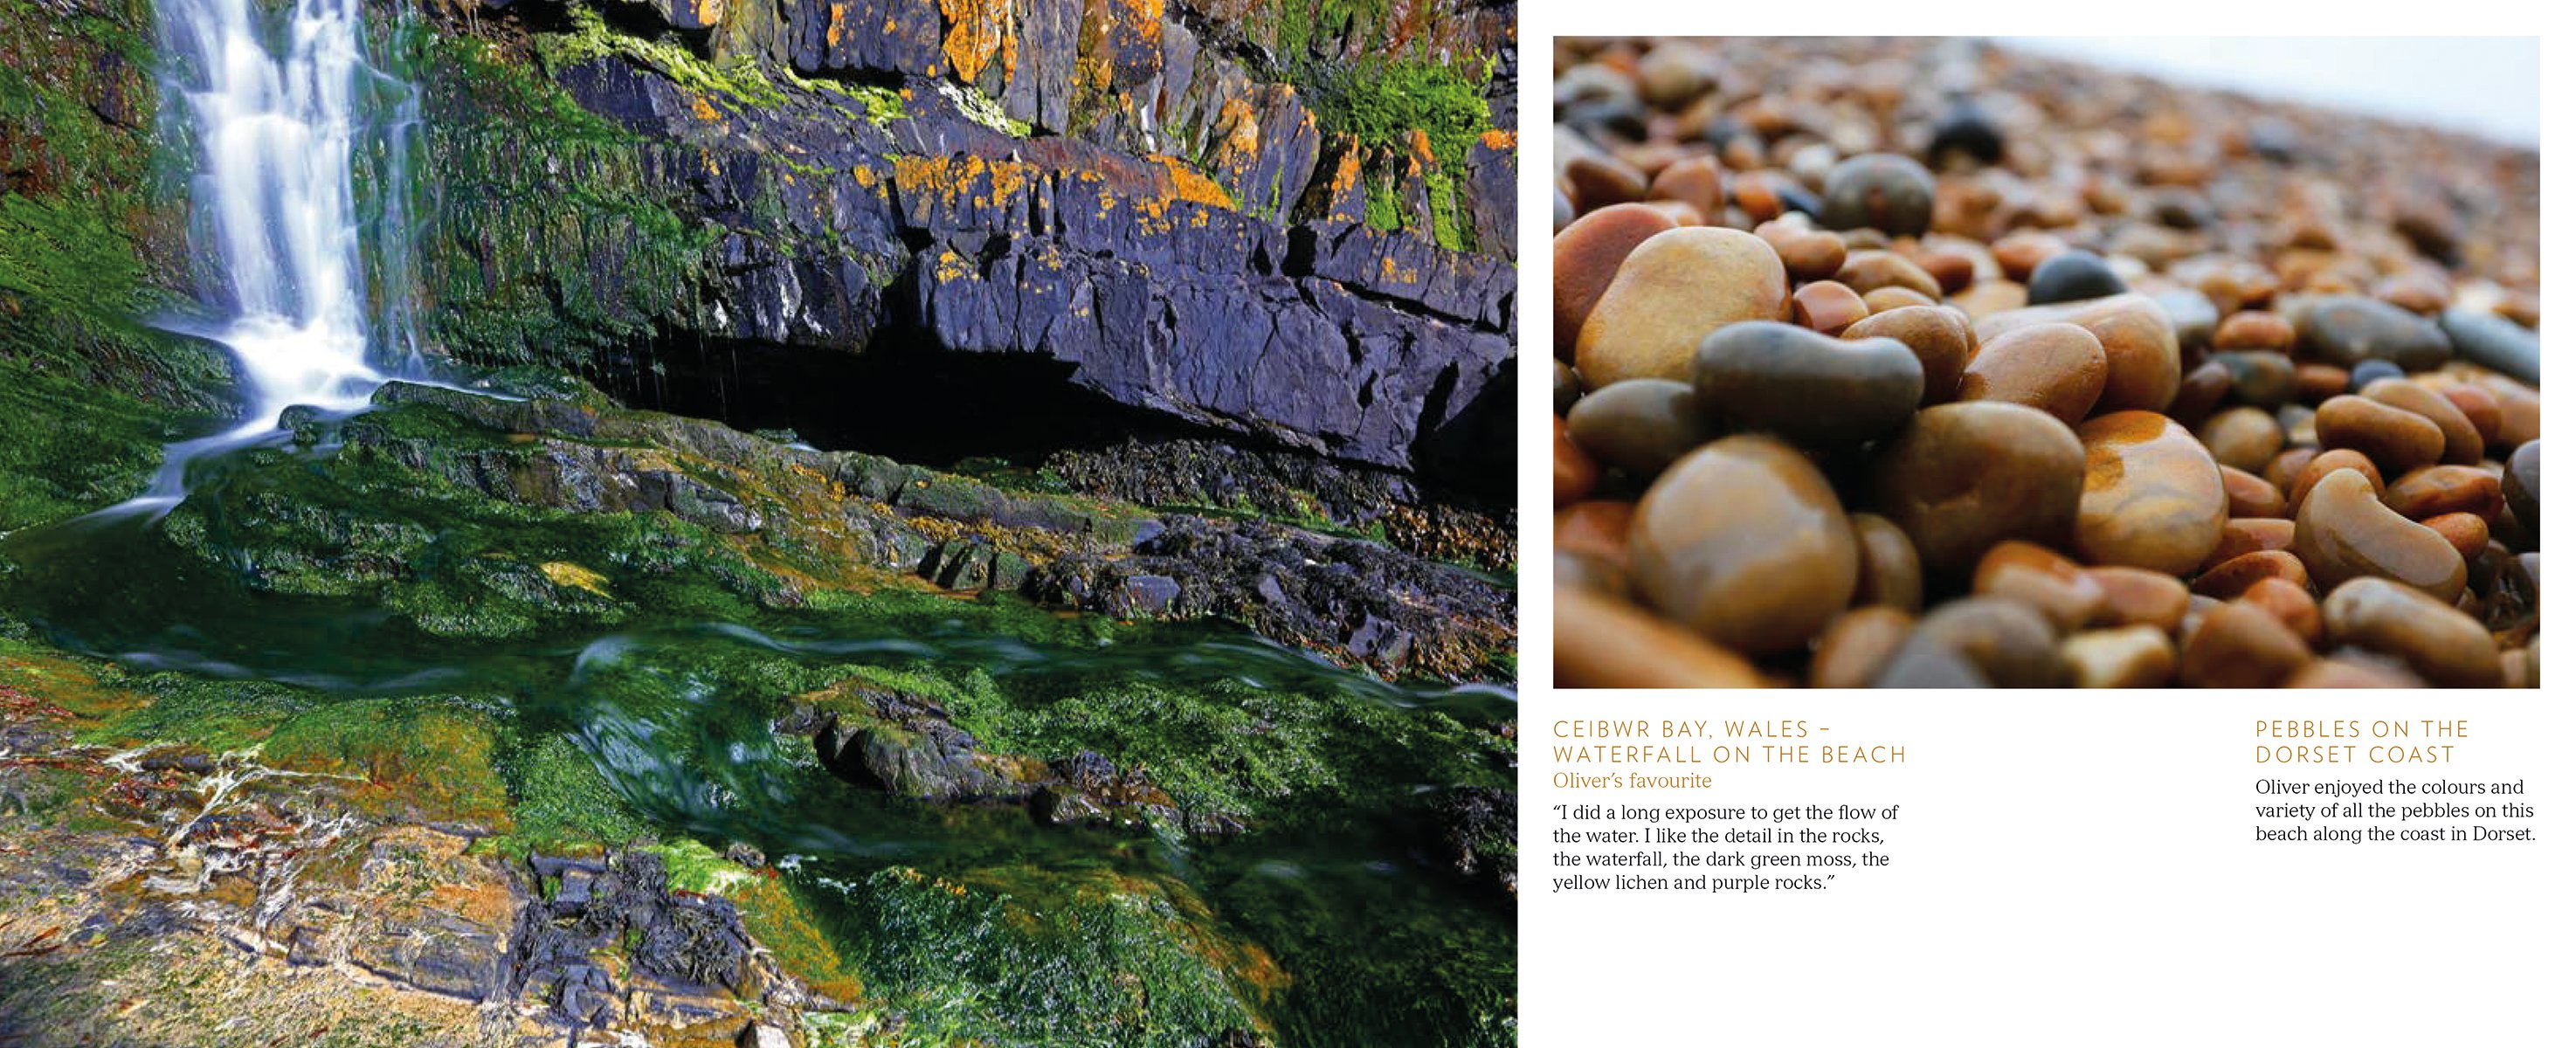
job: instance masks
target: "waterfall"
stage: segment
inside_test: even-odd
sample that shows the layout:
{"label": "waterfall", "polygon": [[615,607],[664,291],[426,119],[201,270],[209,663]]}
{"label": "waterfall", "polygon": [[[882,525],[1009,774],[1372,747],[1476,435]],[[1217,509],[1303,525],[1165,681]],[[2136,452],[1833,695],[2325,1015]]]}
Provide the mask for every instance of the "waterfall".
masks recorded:
{"label": "waterfall", "polygon": [[[359,206],[361,164],[372,157],[384,238],[400,241],[406,134],[418,111],[414,89],[368,64],[362,0],[293,0],[291,11],[277,12],[280,0],[160,0],[161,29],[172,59],[164,82],[194,148],[189,243],[201,274],[200,299],[222,318],[201,333],[224,345],[239,362],[247,411],[230,432],[173,445],[149,493],[121,508],[165,509],[185,494],[185,467],[196,458],[273,435],[286,408],[300,404],[340,413],[361,409],[385,378],[370,359],[403,359],[412,353],[407,331],[377,332],[371,323],[366,282],[368,237]],[[408,309],[387,308],[377,315],[401,320]],[[404,275],[409,266],[396,264],[385,271]]]}

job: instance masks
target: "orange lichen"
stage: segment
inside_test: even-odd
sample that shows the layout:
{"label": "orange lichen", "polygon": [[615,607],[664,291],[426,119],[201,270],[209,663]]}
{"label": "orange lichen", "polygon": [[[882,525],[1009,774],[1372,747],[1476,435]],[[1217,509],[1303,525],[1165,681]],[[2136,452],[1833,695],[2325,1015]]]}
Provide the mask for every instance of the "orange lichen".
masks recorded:
{"label": "orange lichen", "polygon": [[849,5],[845,2],[830,3],[826,34],[827,47],[834,49],[839,48],[846,33],[846,20]]}
{"label": "orange lichen", "polygon": [[1517,149],[1517,135],[1514,131],[1499,129],[1487,130],[1480,138],[1481,144],[1490,149],[1501,151],[1511,151]]}
{"label": "orange lichen", "polygon": [[1156,155],[1149,158],[1163,167],[1169,176],[1173,196],[1178,199],[1233,210],[1236,205],[1224,188],[1212,179],[1192,168],[1177,158],[1167,155]]}
{"label": "orange lichen", "polygon": [[1011,41],[1012,29],[1008,0],[940,0],[940,6],[949,29],[942,49],[957,80],[970,84],[977,83],[985,69]]}

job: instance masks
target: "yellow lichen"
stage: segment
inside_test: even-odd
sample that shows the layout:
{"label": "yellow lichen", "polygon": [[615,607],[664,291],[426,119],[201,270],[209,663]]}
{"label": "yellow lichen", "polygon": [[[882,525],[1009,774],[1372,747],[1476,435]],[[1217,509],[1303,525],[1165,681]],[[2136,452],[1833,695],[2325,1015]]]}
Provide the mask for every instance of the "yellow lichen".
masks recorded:
{"label": "yellow lichen", "polygon": [[609,596],[604,575],[575,563],[564,561],[550,561],[539,565],[541,572],[555,585],[570,588],[577,588],[603,596]]}

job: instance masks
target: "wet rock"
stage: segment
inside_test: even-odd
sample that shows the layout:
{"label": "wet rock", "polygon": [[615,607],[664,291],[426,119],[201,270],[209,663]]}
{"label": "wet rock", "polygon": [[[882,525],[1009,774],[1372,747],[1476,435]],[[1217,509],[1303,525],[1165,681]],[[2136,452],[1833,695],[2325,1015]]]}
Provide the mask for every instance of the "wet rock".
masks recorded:
{"label": "wet rock", "polygon": [[1980,342],[1989,341],[2009,331],[2038,324],[2064,322],[2084,327],[2102,344],[2108,361],[2108,377],[2096,411],[2146,410],[2162,411],[2173,399],[2181,379],[2180,348],[2171,320],[2154,300],[2143,295],[2125,294],[2101,299],[2026,308],[1987,316],[1975,325]]}
{"label": "wet rock", "polygon": [[2020,404],[2045,411],[2071,427],[2080,423],[2098,400],[2107,379],[2108,361],[2099,341],[2087,330],[2071,324],[2039,324],[2006,332],[1983,344],[1968,362],[1960,380],[1958,401],[1989,400]]}
{"label": "wet rock", "polygon": [[2164,686],[2173,676],[2176,658],[2173,643],[2164,630],[2144,624],[2078,633],[2059,643],[2060,658],[2067,668],[2068,684],[2082,688],[2143,688]]}
{"label": "wet rock", "polygon": [[2533,386],[2540,383],[2537,334],[2502,316],[2470,309],[2457,308],[2443,311],[2439,321],[2440,330],[2447,335],[2461,358]]}
{"label": "wet rock", "polygon": [[1568,433],[1593,459],[1647,477],[1654,476],[1675,459],[1722,434],[1703,418],[1690,384],[1663,379],[1644,378],[1620,381],[1601,388],[1580,400],[1566,418]]}
{"label": "wet rock", "polygon": [[2507,461],[2502,480],[2502,490],[2516,521],[2536,535],[2540,528],[2540,443],[2535,439],[2515,449]]}
{"label": "wet rock", "polygon": [[2127,293],[2128,287],[2102,258],[2088,251],[2068,250],[2051,256],[2034,269],[2028,281],[2028,303],[2035,306],[2101,298]]}
{"label": "wet rock", "polygon": [[1555,588],[1554,653],[1558,687],[1580,688],[1750,688],[1766,686],[1757,668],[1741,655],[1671,621],[1617,597],[1561,585]]}
{"label": "wet rock", "polygon": [[1936,165],[1953,153],[1983,164],[1994,164],[2003,160],[2005,135],[1983,107],[1968,99],[1960,99],[1952,103],[1935,122],[1927,152]]}
{"label": "wet rock", "polygon": [[[1908,346],[1889,337],[1840,340],[1793,325],[1754,320],[1719,328],[1700,345],[1692,367],[1692,384],[1702,411],[1738,429],[1774,433],[1802,445],[1863,441],[1883,435],[1909,419],[1923,394],[1923,368]],[[1834,411],[1815,410],[1819,404],[1834,404]]]}
{"label": "wet rock", "polygon": [[1555,351],[1560,358],[1573,359],[1584,322],[1618,273],[1622,263],[1645,240],[1676,227],[1671,218],[1643,205],[1622,204],[1587,213],[1569,223],[1553,240],[1554,265],[1551,287],[1553,296]]}
{"label": "wet rock", "polygon": [[1965,368],[1979,348],[1972,328],[1955,312],[1937,307],[1911,306],[1875,313],[1846,328],[1841,335],[1846,339],[1891,338],[1906,345],[1919,360],[1924,378],[1921,404],[1925,406],[1954,400]]}
{"label": "wet rock", "polygon": [[1662,474],[1639,503],[1629,543],[1637,588],[1649,604],[1722,645],[1749,653],[1767,653],[1801,646],[1849,603],[1857,582],[1858,550],[1838,498],[1821,473],[1791,447],[1763,437],[1731,437],[1694,451]]}
{"label": "wet rock", "polygon": [[1965,574],[1986,549],[2003,539],[2020,538],[2046,545],[2064,541],[2072,531],[2085,484],[2085,449],[2073,430],[2046,413],[2020,405],[1982,402],[1941,405],[1924,409],[1879,450],[1873,478],[1878,510],[1905,531],[1929,571],[1954,575]]}
{"label": "wet rock", "polygon": [[1931,222],[1935,184],[1929,172],[1913,159],[1891,154],[1864,154],[1839,162],[1827,176],[1823,191],[1821,220],[1833,229],[1874,228],[1893,236],[1921,235]]}
{"label": "wet rock", "polygon": [[2457,465],[2474,465],[2484,458],[2485,439],[2465,414],[2452,401],[2424,385],[2400,379],[2379,379],[2364,387],[2360,394],[2365,398],[2413,413],[2433,422],[2444,436],[2440,461]]}
{"label": "wet rock", "polygon": [[2318,481],[2298,510],[2293,549],[2321,588],[2331,590],[2351,579],[2368,576],[2388,578],[2416,587],[2445,602],[2455,600],[2466,586],[2466,563],[2442,535],[2407,519],[2383,505],[2363,476],[2351,470],[2338,470]]}
{"label": "wet rock", "polygon": [[2229,603],[2210,610],[2183,642],[2179,677],[2185,685],[2206,688],[2267,688],[2280,686],[2312,659],[2311,651],[2295,632],[2262,610],[2243,604]]}
{"label": "wet rock", "polygon": [[2326,634],[2333,643],[2347,644],[2393,656],[2430,682],[2444,686],[2493,687],[2502,681],[2501,663],[2493,641],[2475,620],[2419,589],[2378,578],[2361,577],[2334,586],[2322,606]]}
{"label": "wet rock", "polygon": [[1849,518],[1859,550],[1859,580],[1851,602],[1856,606],[1884,605],[1911,613],[1921,610],[1924,584],[1922,568],[1909,538],[1891,521],[1872,513],[1853,513]]}
{"label": "wet rock", "polygon": [[2309,303],[2292,317],[2304,349],[2325,362],[2349,368],[2370,360],[2382,360],[2409,372],[2429,370],[2449,361],[2453,352],[2450,340],[2434,322],[2377,300],[2355,295],[2335,295]]}
{"label": "wet rock", "polygon": [[2040,613],[2017,601],[1981,595],[1945,603],[1929,613],[1918,623],[1912,640],[1934,644],[1960,654],[1996,687],[2051,687],[2060,684],[2062,669],[2056,654],[2056,633]]}
{"label": "wet rock", "polygon": [[1808,686],[1822,688],[1867,688],[1884,671],[1912,631],[1913,615],[1903,610],[1885,606],[1860,606],[1837,616],[1820,637],[1809,665]]}
{"label": "wet rock", "polygon": [[2423,416],[2370,398],[2346,395],[2332,398],[2318,408],[2315,420],[2317,441],[2327,449],[2354,449],[2369,458],[2387,476],[2442,461],[2448,441],[2440,425]]}
{"label": "wet rock", "polygon": [[1710,333],[1732,323],[1757,320],[1774,321],[1788,316],[1789,292],[1786,273],[1778,255],[1759,238],[1736,230],[1706,227],[1666,231],[1647,239],[1631,252],[1587,319],[1578,340],[1576,366],[1587,383],[1596,387],[1629,378],[1648,377],[1689,380],[1693,352]]}
{"label": "wet rock", "polygon": [[2076,430],[2086,454],[2084,487],[2071,550],[2093,564],[2120,564],[2183,575],[2201,562],[2217,544],[2226,516],[2226,501],[2216,462],[2191,434],[2170,420],[2150,412],[2120,412],[2095,418]]}

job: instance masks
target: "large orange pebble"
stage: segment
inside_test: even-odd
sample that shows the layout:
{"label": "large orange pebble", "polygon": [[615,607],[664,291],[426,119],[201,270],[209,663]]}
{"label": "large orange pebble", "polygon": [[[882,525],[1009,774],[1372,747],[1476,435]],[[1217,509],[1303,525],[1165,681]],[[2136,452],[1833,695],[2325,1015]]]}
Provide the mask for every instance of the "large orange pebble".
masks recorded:
{"label": "large orange pebble", "polygon": [[2230,602],[2208,610],[2184,643],[2180,663],[2180,679],[2189,686],[2205,688],[2266,688],[2280,686],[2312,658],[2308,645],[2289,627],[2259,608]]}
{"label": "large orange pebble", "polygon": [[2071,551],[2090,564],[2123,564],[2181,575],[2200,564],[2217,544],[2227,517],[2227,503],[2217,464],[2189,431],[2158,413],[2124,410],[2092,419],[2076,430],[2086,453],[2085,478]]}
{"label": "large orange pebble", "polygon": [[1571,688],[1752,688],[1768,686],[1768,681],[1745,657],[1712,644],[1708,640],[1622,600],[1580,587],[1559,585],[1554,590],[1554,649],[1556,684]]}
{"label": "large orange pebble", "polygon": [[2016,600],[2042,613],[2060,633],[2075,630],[2093,621],[2108,599],[2099,582],[2080,565],[2045,547],[2017,539],[1998,543],[1980,560],[1972,578],[1972,590],[1978,594]]}
{"label": "large orange pebble", "polygon": [[2108,375],[2108,360],[2100,343],[2089,331],[2071,324],[2041,324],[2009,331],[1982,345],[1965,366],[1956,398],[1963,401],[1991,400],[2022,404],[2045,411],[2071,426],[2079,425],[2100,397]]}
{"label": "large orange pebble", "polygon": [[1965,575],[1988,548],[2003,539],[2020,538],[2044,544],[2063,543],[2074,524],[2085,481],[2085,450],[2075,433],[2054,417],[2026,406],[1993,402],[1940,404],[1918,412],[1912,421],[1881,445],[1872,475],[1877,509],[1906,532],[1928,572]]}
{"label": "large orange pebble", "polygon": [[1553,466],[1553,491],[1555,504],[1561,507],[1586,497],[1599,482],[1601,468],[1572,440],[1566,422],[1560,417],[1554,421],[1552,448]]}
{"label": "large orange pebble", "polygon": [[2070,322],[2091,332],[2104,347],[2109,367],[2105,387],[2095,410],[2105,412],[2139,409],[2160,412],[2174,400],[2182,375],[2179,339],[2167,311],[2154,299],[2144,294],[2131,293],[2090,300],[2032,307],[1989,315],[1978,321],[1975,330],[1982,343],[2015,329],[2046,323]]}
{"label": "large orange pebble", "polygon": [[2103,566],[2085,569],[2105,595],[2099,622],[2114,626],[2146,625],[2170,632],[2178,627],[2190,605],[2191,595],[2187,586],[2172,575],[2124,566]]}
{"label": "large orange pebble", "polygon": [[2384,504],[2407,519],[2421,521],[2438,515],[2468,512],[2492,521],[2504,508],[2503,488],[2498,476],[2476,466],[2462,465],[2425,466],[2405,473],[2387,486],[2381,497]]}
{"label": "large orange pebble", "polygon": [[2327,635],[2332,643],[2346,644],[2393,656],[2432,683],[2443,686],[2492,687],[2502,682],[2503,672],[2495,641],[2479,623],[2451,606],[2446,598],[2381,578],[2360,576],[2333,588],[2321,606]]}
{"label": "large orange pebble", "polygon": [[2221,465],[2222,486],[2226,492],[2229,518],[2286,518],[2288,514],[2287,497],[2276,487],[2262,478],[2244,470]]}
{"label": "large orange pebble", "polygon": [[2234,599],[2255,583],[2266,580],[2279,580],[2302,586],[2308,582],[2309,576],[2304,564],[2291,552],[2274,550],[2250,552],[2226,561],[2202,573],[2192,584],[2191,589],[2196,594],[2223,600]]}
{"label": "large orange pebble", "polygon": [[2299,509],[2292,548],[2320,588],[2330,590],[2351,579],[2368,576],[2392,579],[2421,589],[2444,602],[2455,601],[2466,586],[2466,562],[2444,536],[2385,507],[2358,473],[2341,469],[2319,481]]}
{"label": "large orange pebble", "polygon": [[2434,423],[2443,435],[2444,444],[2439,461],[2456,465],[2474,465],[2484,457],[2485,439],[2470,419],[2450,400],[2427,386],[2405,379],[2387,378],[2370,382],[2361,392],[2361,396],[2421,416]]}
{"label": "large orange pebble", "polygon": [[1974,334],[1967,320],[1954,310],[1938,307],[1913,306],[1873,314],[1847,327],[1841,335],[1850,341],[1876,337],[1892,338],[1908,346],[1922,364],[1924,383],[1921,405],[1926,406],[1954,401],[1967,363],[1979,350]]}
{"label": "large orange pebble", "polygon": [[2316,454],[2302,467],[2287,494],[2290,507],[2293,512],[2302,504],[2316,483],[2337,470],[2350,470],[2360,475],[2376,494],[2384,489],[2383,479],[2377,467],[2365,454],[2351,449],[2332,449]]}
{"label": "large orange pebble", "polygon": [[1668,230],[1646,239],[1631,251],[1585,320],[1577,341],[1575,367],[1593,389],[1626,379],[1646,377],[1690,381],[1692,357],[1703,339],[1724,325],[1751,320],[1784,320],[1788,315],[1789,291],[1785,267],[1770,246],[1751,234],[1715,226]]}
{"label": "large orange pebble", "polygon": [[2258,579],[2236,598],[2239,602],[2265,611],[2286,626],[2304,642],[2312,646],[2323,636],[2323,629],[2320,607],[2303,584],[2280,578]]}
{"label": "large orange pebble", "polygon": [[1756,656],[1801,647],[1848,605],[1857,585],[1859,552],[1850,525],[1832,488],[1816,466],[1790,446],[1766,436],[1736,436],[1710,443],[1678,460],[1655,481],[1637,506],[1629,543],[1634,584],[1649,605],[1725,647]]}
{"label": "large orange pebble", "polygon": [[2396,475],[2417,467],[2442,461],[2447,441],[2440,426],[2420,414],[2365,397],[2346,395],[2329,399],[2317,409],[2314,422],[2318,444],[2329,449],[2351,449],[2363,453],[2387,475]]}
{"label": "large orange pebble", "polygon": [[1677,226],[1669,216],[1641,205],[1623,204],[1584,214],[1554,237],[1552,291],[1555,355],[1569,359],[1573,356],[1583,324],[1629,254],[1643,241]]}

